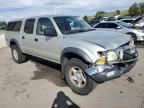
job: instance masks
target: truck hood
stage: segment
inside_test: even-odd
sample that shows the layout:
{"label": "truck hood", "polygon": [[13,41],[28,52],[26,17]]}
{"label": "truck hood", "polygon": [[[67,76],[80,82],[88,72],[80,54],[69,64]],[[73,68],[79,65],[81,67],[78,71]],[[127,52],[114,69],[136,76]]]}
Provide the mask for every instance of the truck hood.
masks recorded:
{"label": "truck hood", "polygon": [[67,35],[65,36],[68,38],[74,39],[78,41],[79,40],[87,41],[88,42],[99,45],[103,47],[108,50],[117,48],[118,47],[128,42],[129,40],[130,42],[130,36],[125,34],[122,34],[115,32],[99,31],[95,30],[96,31],[92,31],[80,33]]}

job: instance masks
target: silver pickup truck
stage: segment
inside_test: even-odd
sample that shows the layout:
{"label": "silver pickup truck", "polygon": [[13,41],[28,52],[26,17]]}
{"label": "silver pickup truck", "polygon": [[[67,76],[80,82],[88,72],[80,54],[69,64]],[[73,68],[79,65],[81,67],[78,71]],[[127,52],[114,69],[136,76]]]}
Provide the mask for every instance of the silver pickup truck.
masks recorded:
{"label": "silver pickup truck", "polygon": [[138,55],[137,51],[135,47],[134,42],[129,35],[114,32],[98,31],[89,26],[82,18],[75,16],[39,16],[37,17],[33,17],[10,21],[7,28],[6,35],[6,40],[8,45],[11,49],[12,54],[13,58],[16,63],[22,63],[27,61],[27,55],[31,55],[47,60],[60,64],[61,64],[62,73],[62,77],[70,87],[73,91],[81,95],[85,95],[89,94],[92,90],[95,84],[102,83],[109,80],[115,79],[128,72],[133,68],[136,63]]}

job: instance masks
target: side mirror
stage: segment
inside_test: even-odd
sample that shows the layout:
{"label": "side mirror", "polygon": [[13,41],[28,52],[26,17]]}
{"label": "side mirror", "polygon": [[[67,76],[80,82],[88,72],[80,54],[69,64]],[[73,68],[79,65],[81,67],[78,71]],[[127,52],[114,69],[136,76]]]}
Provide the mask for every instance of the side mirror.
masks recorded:
{"label": "side mirror", "polygon": [[117,27],[115,28],[117,29],[121,29],[123,28],[119,26]]}
{"label": "side mirror", "polygon": [[48,28],[44,30],[44,35],[47,36],[56,36],[57,34],[55,30],[51,28]]}

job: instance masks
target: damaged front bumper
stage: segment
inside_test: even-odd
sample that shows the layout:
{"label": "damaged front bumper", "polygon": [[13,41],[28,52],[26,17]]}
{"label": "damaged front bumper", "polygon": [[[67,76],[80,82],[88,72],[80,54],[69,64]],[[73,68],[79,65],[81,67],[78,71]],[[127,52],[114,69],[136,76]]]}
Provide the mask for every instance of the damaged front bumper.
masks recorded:
{"label": "damaged front bumper", "polygon": [[137,60],[133,61],[134,62],[128,65],[123,66],[125,67],[117,65],[108,65],[96,66],[86,69],[86,73],[94,80],[99,83],[103,83],[103,82],[117,78],[124,74],[128,72],[135,66],[136,62],[136,61]]}
{"label": "damaged front bumper", "polygon": [[137,51],[135,49],[135,52],[132,52],[128,49],[126,49],[123,55],[123,60],[120,60],[119,62],[111,64],[107,64],[109,63],[103,65],[93,66],[92,67],[85,70],[86,73],[95,81],[99,83],[103,83],[103,82],[117,78],[124,74],[129,72],[135,65],[137,61],[138,55]]}

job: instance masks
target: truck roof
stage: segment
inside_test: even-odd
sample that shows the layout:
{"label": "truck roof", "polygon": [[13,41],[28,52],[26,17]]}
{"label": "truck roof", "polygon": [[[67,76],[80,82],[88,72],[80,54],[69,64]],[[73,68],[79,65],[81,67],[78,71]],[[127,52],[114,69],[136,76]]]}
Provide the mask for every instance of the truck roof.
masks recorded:
{"label": "truck roof", "polygon": [[[22,18],[11,20],[7,22],[20,21],[26,19],[34,18],[45,17],[53,18],[54,17],[62,17],[73,16],[71,15],[41,15],[37,16],[34,16]],[[75,16],[74,16],[72,17],[77,17]]]}

